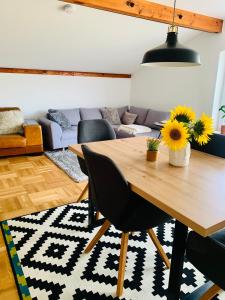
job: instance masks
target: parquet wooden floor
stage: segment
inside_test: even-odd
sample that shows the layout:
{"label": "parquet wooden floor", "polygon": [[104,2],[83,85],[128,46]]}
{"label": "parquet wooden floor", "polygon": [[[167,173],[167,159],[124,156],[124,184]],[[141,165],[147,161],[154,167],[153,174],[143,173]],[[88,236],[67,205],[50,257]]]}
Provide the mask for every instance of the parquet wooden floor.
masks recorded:
{"label": "parquet wooden floor", "polygon": [[[66,204],[76,202],[86,183],[87,182],[76,183],[72,180],[60,169],[45,156],[22,156],[0,159],[0,221],[44,210]],[[15,300],[19,299],[13,275],[2,234],[0,232],[0,300],[10,299],[11,300]]]}

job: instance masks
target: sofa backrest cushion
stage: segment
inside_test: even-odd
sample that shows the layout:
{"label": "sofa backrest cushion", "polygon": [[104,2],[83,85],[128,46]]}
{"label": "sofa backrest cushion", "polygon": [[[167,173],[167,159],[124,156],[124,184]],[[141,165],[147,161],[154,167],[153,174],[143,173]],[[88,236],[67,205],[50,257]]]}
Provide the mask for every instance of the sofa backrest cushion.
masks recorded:
{"label": "sofa backrest cushion", "polygon": [[137,114],[137,117],[135,121],[135,124],[142,125],[144,125],[147,114],[149,110],[150,109],[147,109],[139,107],[131,106],[129,110],[129,112],[133,114]]}
{"label": "sofa backrest cushion", "polygon": [[[73,109],[49,109],[48,112],[50,113],[54,113],[58,111],[63,113],[64,115],[68,120],[72,126],[77,126],[81,118],[80,117],[80,113],[79,108],[75,108]],[[49,118],[48,114],[47,117]]]}
{"label": "sofa backrest cushion", "polygon": [[121,121],[122,119],[122,118],[125,112],[127,112],[129,108],[127,107],[129,106],[125,106],[117,108],[119,115]]}
{"label": "sofa backrest cushion", "polygon": [[22,133],[23,131],[22,124],[23,126],[24,120],[23,113],[18,109],[13,108],[12,110],[4,108],[1,112],[0,110],[0,134],[13,134]]}
{"label": "sofa backrest cushion", "polygon": [[170,112],[162,111],[155,110],[149,109],[146,119],[144,123],[144,125],[150,127],[154,129],[155,128],[159,128],[153,123],[169,119],[170,115]]}
{"label": "sofa backrest cushion", "polygon": [[102,119],[102,115],[99,108],[80,108],[80,112],[81,120],[87,120],[98,119]]}

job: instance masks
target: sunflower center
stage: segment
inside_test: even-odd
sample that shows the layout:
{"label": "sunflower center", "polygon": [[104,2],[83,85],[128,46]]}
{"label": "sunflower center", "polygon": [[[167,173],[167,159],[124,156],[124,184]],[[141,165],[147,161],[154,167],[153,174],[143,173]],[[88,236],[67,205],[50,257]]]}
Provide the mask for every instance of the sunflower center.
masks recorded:
{"label": "sunflower center", "polygon": [[198,135],[202,135],[204,133],[205,127],[204,123],[200,120],[198,121],[197,121],[194,127],[194,130]]}
{"label": "sunflower center", "polygon": [[171,139],[175,140],[179,140],[181,137],[181,132],[177,129],[173,129],[170,131],[170,135]]}
{"label": "sunflower center", "polygon": [[190,120],[189,116],[188,116],[185,114],[179,114],[174,118],[179,122],[188,123],[192,120]]}

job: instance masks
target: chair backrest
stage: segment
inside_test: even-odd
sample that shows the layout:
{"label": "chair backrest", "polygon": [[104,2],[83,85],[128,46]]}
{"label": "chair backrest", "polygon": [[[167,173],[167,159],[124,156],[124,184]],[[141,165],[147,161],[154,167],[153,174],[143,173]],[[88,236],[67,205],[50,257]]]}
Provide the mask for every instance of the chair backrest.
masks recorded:
{"label": "chair backrest", "polygon": [[191,145],[193,149],[207,153],[224,158],[225,158],[225,135],[219,134],[213,134],[210,141],[209,140],[208,144],[202,146],[198,145],[194,140],[191,144]]}
{"label": "chair backrest", "polygon": [[113,224],[118,226],[123,223],[124,219],[128,212],[129,206],[129,194],[130,190],[127,182],[122,174],[118,168],[113,161],[109,158],[105,156],[92,151],[85,145],[82,145],[82,149],[88,171],[89,179],[89,183],[91,187],[93,197],[94,197],[97,208],[102,214],[105,217]]}
{"label": "chair backrest", "polygon": [[108,121],[103,119],[96,119],[94,120],[83,120],[78,123],[78,143],[85,143],[90,142],[107,140],[111,140],[116,138],[116,135],[112,127]]}
{"label": "chair backrest", "polygon": [[[116,135],[113,129],[108,121],[103,119],[96,119],[94,120],[81,120],[78,124],[78,143],[85,143],[99,141],[107,140],[111,140],[116,138]],[[78,157],[78,161],[81,169],[84,174],[88,175],[88,174],[84,160]]]}

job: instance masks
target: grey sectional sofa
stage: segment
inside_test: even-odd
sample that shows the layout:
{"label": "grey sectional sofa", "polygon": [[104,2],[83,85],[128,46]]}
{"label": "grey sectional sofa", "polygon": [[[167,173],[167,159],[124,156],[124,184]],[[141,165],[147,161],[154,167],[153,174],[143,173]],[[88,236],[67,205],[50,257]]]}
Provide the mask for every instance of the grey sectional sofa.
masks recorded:
{"label": "grey sectional sofa", "polygon": [[[53,121],[49,120],[47,112],[47,116],[42,118],[38,121],[42,127],[43,136],[45,145],[48,149],[57,149],[67,147],[72,144],[77,144],[77,126],[80,120],[102,119],[101,108],[75,108],[73,109],[63,109],[57,110],[62,112],[70,122],[72,126],[68,129],[62,129],[59,124]],[[131,107],[125,106],[117,108],[121,120],[123,115],[127,111],[137,114],[138,116],[135,122],[136,124],[150,127],[153,130],[149,133],[141,134],[138,135],[146,135],[154,137],[158,137],[159,133],[157,128],[154,123],[158,121],[161,121],[169,117],[169,112],[158,111],[150,109],[143,108],[131,106]],[[122,131],[118,131],[119,124],[117,125],[112,125],[116,133],[118,138],[122,138],[134,136]]]}

